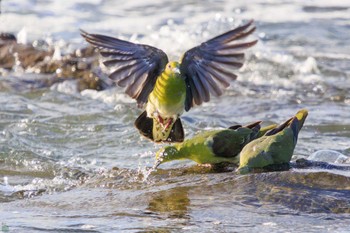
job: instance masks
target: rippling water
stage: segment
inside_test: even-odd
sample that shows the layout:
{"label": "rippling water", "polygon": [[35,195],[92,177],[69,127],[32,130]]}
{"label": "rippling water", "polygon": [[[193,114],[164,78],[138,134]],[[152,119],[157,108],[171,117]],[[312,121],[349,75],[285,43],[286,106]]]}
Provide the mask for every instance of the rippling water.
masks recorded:
{"label": "rippling water", "polygon": [[23,81],[41,76],[20,71],[1,71],[0,82],[0,217],[1,231],[18,232],[50,231],[55,232],[173,232],[235,232],[350,232],[350,226],[350,50],[348,44],[350,37],[350,4],[345,1],[258,1],[187,1],[113,1],[101,0],[79,1],[37,1],[3,0],[1,4],[0,31],[16,33],[20,41],[47,40],[66,51],[86,45],[80,37],[78,29],[107,34],[130,40],[157,46],[174,58],[193,46],[252,18],[256,20],[258,45],[248,51],[247,62],[225,95],[183,114],[184,125],[188,138],[200,130],[259,120],[278,123],[284,121],[302,108],[309,109],[309,116],[300,135],[293,159],[306,158],[331,163],[333,166],[302,166],[296,163],[291,171],[252,174],[243,176],[230,172],[216,173],[187,161],[169,163],[150,173],[154,160],[154,153],[159,147],[140,137],[132,125],[139,111],[135,103],[124,95],[119,88],[101,91],[87,90],[78,93],[75,81],[67,81],[44,88],[38,88]]}

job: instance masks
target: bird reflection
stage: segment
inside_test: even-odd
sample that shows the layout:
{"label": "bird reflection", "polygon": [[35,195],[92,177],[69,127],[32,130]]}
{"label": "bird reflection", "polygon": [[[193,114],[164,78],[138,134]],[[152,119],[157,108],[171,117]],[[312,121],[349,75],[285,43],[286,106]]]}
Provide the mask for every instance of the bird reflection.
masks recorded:
{"label": "bird reflection", "polygon": [[149,201],[149,205],[147,210],[148,210],[157,214],[167,214],[167,217],[174,218],[188,218],[188,208],[190,204],[190,200],[188,194],[189,187],[177,187],[175,188],[161,191],[153,193]]}

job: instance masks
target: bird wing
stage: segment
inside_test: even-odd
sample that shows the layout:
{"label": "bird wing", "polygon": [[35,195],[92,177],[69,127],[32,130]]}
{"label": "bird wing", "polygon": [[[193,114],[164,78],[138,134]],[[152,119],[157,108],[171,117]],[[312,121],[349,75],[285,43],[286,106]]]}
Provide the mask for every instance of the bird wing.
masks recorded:
{"label": "bird wing", "polygon": [[111,37],[97,34],[90,34],[82,30],[81,31],[81,35],[88,42],[100,50],[101,55],[106,58],[102,63],[106,66],[113,69],[109,76],[113,80],[115,81],[118,86],[125,87],[125,93],[137,101],[137,102],[140,107],[147,102],[148,96],[153,89],[157,78],[163,71],[168,61],[167,55],[161,50],[148,45],[137,44]]}
{"label": "bird wing", "polygon": [[183,56],[180,66],[180,70],[186,82],[186,97],[185,110],[187,111],[195,105],[199,105],[210,100],[210,94],[217,96],[222,95],[224,89],[229,86],[231,80],[235,80],[237,76],[230,71],[238,69],[243,65],[244,57],[243,50],[256,44],[257,40],[246,42],[241,42],[241,38],[242,40],[252,33],[256,29],[252,25],[253,21],[251,20],[246,24],[216,37],[205,42],[200,45],[189,50]]}
{"label": "bird wing", "polygon": [[[223,130],[213,136],[212,150],[214,155],[218,157],[221,157],[232,158],[238,155],[245,143],[245,135],[243,135],[248,133],[246,132],[245,131],[242,135],[240,132],[231,130]],[[249,132],[251,131],[250,129]]]}

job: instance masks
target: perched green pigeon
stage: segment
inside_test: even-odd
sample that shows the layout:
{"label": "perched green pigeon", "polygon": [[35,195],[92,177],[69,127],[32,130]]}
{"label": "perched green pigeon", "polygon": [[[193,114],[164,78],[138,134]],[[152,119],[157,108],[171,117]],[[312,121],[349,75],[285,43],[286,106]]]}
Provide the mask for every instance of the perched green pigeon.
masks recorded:
{"label": "perched green pigeon", "polygon": [[118,86],[126,88],[124,92],[137,101],[139,108],[145,107],[145,111],[136,119],[135,124],[140,133],[155,142],[182,142],[184,138],[184,133],[181,121],[179,117],[185,110],[189,111],[191,107],[210,101],[210,95],[218,96],[222,95],[224,89],[228,87],[231,80],[237,79],[233,71],[243,66],[244,56],[243,50],[256,44],[257,40],[246,42],[241,41],[254,31],[253,20],[243,25],[207,41],[187,51],[183,56],[180,62],[168,61],[167,55],[161,50],[151,46],[142,44],[137,44],[111,37],[97,34],[90,34],[81,30],[81,35],[91,44],[100,50],[100,54],[105,58],[104,65],[112,70],[109,76]]}
{"label": "perched green pigeon", "polygon": [[263,136],[252,141],[246,145],[245,145],[240,154],[240,163],[238,170],[242,173],[249,172],[253,168],[263,168],[267,166],[274,165],[289,163],[293,154],[295,146],[296,146],[299,132],[303,126],[305,120],[308,114],[308,110],[303,109],[298,111],[296,115],[274,129],[269,131]]}
{"label": "perched green pigeon", "polygon": [[260,125],[261,121],[259,121],[246,126],[236,125],[226,129],[203,131],[192,138],[188,139],[181,143],[176,143],[173,145],[167,146],[159,150],[156,154],[156,167],[162,163],[174,160],[183,159],[189,159],[201,164],[216,164],[225,162],[238,164],[239,159],[238,155],[244,146],[244,145],[267,132],[269,130],[277,126],[273,125],[262,128]]}

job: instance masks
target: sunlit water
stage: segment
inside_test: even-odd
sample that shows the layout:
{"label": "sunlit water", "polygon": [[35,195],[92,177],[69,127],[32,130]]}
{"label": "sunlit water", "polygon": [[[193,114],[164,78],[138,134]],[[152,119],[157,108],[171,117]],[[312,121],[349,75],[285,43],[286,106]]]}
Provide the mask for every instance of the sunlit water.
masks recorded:
{"label": "sunlit water", "polygon": [[160,146],[141,138],[132,124],[140,110],[119,88],[100,91],[88,90],[78,93],[74,81],[68,81],[45,88],[26,86],[23,80],[41,77],[21,71],[1,71],[0,84],[0,212],[1,231],[18,232],[58,231],[63,232],[173,232],[350,232],[350,226],[350,147],[350,26],[350,4],[345,1],[258,1],[185,1],[112,1],[102,0],[80,1],[37,1],[3,0],[1,4],[0,31],[16,33],[22,42],[43,39],[66,51],[86,45],[78,33],[79,28],[92,32],[103,33],[159,47],[175,59],[188,49],[251,18],[255,18],[257,30],[253,38],[259,38],[259,44],[248,51],[246,65],[239,71],[239,76],[222,98],[217,98],[184,114],[183,120],[187,138],[201,130],[260,120],[277,123],[284,121],[302,108],[309,109],[309,116],[300,134],[293,161],[298,158],[307,158],[331,163],[338,166],[294,168],[289,171],[240,175],[231,172],[215,173],[186,161],[164,164],[156,171],[150,172],[154,162],[154,153]]}

